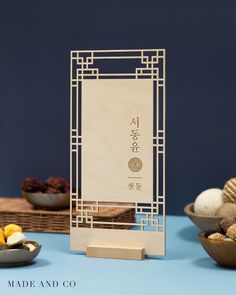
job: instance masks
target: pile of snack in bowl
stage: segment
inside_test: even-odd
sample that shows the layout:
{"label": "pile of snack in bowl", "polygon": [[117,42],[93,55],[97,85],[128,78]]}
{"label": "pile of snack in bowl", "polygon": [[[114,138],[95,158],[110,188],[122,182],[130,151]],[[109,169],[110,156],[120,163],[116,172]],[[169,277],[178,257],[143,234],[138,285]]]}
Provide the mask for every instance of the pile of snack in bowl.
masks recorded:
{"label": "pile of snack in bowl", "polygon": [[218,263],[223,266],[236,268],[236,178],[231,178],[224,185],[223,189],[215,188],[205,190],[197,196],[194,203],[188,204],[185,208],[186,215],[191,219],[193,223],[203,230],[203,231],[199,236],[201,244],[208,254]]}
{"label": "pile of snack in bowl", "polygon": [[31,204],[35,207],[44,209],[57,210],[68,208],[70,204],[70,185],[68,181],[61,177],[50,177],[45,181],[41,181],[34,177],[25,177],[22,187],[22,193],[25,199]]}
{"label": "pile of snack in bowl", "polygon": [[15,224],[8,224],[2,229],[0,229],[0,267],[4,267],[24,265],[30,262],[37,257],[40,251],[42,246],[38,242],[34,241],[27,240],[26,236],[22,233],[22,229],[19,225]]}
{"label": "pile of snack in bowl", "polygon": [[236,216],[236,178],[232,178],[226,182],[222,190],[217,188],[215,189],[209,189],[202,192],[196,199],[194,203],[194,212],[201,215],[213,216],[217,216],[224,217],[234,215]]}
{"label": "pile of snack in bowl", "polygon": [[37,178],[33,177],[26,177],[24,180],[22,187],[22,190],[25,192],[35,193],[38,192],[50,194],[58,194],[65,193],[69,192],[70,188],[70,186],[69,181],[61,177],[50,177],[45,181],[38,180]]}
{"label": "pile of snack in bowl", "polygon": [[15,224],[9,224],[4,227],[5,228],[0,228],[0,246],[1,246],[0,250],[11,249],[18,249],[18,248],[27,250],[32,251],[36,248],[35,245],[27,241],[26,237],[22,232],[22,228],[19,226]]}

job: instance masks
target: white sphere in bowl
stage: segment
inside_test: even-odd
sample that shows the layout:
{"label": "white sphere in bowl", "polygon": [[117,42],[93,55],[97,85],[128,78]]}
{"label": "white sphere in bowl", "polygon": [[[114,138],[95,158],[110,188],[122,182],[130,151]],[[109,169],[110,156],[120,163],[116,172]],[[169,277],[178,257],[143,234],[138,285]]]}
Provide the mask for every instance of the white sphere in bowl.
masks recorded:
{"label": "white sphere in bowl", "polygon": [[194,205],[194,212],[201,215],[214,216],[216,211],[223,203],[223,190],[216,188],[210,188],[212,189],[208,189],[199,194],[196,199]]}
{"label": "white sphere in bowl", "polygon": [[24,243],[26,240],[26,238],[24,234],[20,232],[16,232],[14,233],[10,236],[9,236],[7,240],[7,244],[10,246],[14,246],[15,245]]}

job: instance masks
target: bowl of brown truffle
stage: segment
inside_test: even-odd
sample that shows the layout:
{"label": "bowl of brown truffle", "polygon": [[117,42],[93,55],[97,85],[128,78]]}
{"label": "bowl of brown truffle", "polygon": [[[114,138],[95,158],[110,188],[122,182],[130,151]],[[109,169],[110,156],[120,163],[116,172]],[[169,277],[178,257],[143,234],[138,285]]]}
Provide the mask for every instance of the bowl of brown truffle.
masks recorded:
{"label": "bowl of brown truffle", "polygon": [[205,232],[201,233],[199,237],[201,244],[210,257],[216,261],[220,265],[225,267],[236,268],[236,221],[235,217],[225,217],[217,224]]}
{"label": "bowl of brown truffle", "polygon": [[70,186],[68,181],[61,177],[50,177],[45,181],[40,181],[34,177],[25,177],[22,187],[22,193],[24,198],[31,204],[35,207],[45,209],[58,210],[68,208],[70,203]]}

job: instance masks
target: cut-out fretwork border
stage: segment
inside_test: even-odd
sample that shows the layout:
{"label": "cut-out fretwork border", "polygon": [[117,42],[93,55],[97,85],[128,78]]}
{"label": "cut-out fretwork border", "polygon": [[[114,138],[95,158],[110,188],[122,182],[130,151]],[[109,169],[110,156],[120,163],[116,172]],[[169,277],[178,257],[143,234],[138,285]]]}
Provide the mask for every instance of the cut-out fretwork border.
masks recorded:
{"label": "cut-out fretwork border", "polygon": [[[124,203],[117,204],[108,202],[105,206],[113,208],[124,207],[133,208],[137,217],[135,223],[127,223],[116,221],[114,225],[128,225],[133,226],[138,230],[145,231],[147,227],[157,231],[165,232],[165,129],[165,49],[147,49],[143,50],[83,50],[79,51],[75,50],[71,51],[71,135],[71,145],[70,149],[71,155],[70,173],[71,177],[71,227],[78,228],[82,222],[91,228],[96,228],[97,225],[107,227],[107,222],[95,221],[90,213],[94,213],[98,212],[100,207],[104,207],[104,205],[97,201],[93,202],[84,202],[80,195],[81,173],[81,147],[83,143],[83,135],[81,132],[81,92],[83,80],[90,79],[151,79],[153,83],[153,175],[154,179],[153,184],[153,203],[133,203],[132,205]],[[126,61],[123,73],[119,66],[117,71],[115,66],[109,66],[112,62],[116,64],[122,61]],[[108,225],[113,225],[111,220]],[[109,62],[107,67],[106,62]]]}

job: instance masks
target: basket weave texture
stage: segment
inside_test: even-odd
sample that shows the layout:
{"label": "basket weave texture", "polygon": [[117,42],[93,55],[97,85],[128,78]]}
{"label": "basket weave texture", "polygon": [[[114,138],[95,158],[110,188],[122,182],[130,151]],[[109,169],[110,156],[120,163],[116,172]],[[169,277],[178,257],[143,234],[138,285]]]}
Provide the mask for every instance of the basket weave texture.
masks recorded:
{"label": "basket weave texture", "polygon": [[[25,199],[21,198],[4,198],[0,197],[0,227],[3,227],[8,224],[12,223],[17,224],[22,227],[24,231],[33,232],[63,233],[70,233],[70,209],[57,211],[36,209],[31,206]],[[135,219],[134,216],[134,210],[127,208],[100,208],[100,212],[93,215],[95,220],[101,221],[122,222],[126,222],[133,223]],[[129,228],[130,226],[125,226],[117,225],[113,225],[99,226],[102,228]],[[87,226],[84,224],[80,224],[81,227]]]}

